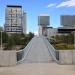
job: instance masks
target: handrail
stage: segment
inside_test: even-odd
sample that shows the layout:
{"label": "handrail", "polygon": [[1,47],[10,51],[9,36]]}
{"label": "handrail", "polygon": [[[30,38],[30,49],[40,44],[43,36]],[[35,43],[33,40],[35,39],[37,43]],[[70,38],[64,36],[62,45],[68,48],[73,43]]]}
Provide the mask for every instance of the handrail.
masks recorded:
{"label": "handrail", "polygon": [[53,58],[53,60],[55,60],[58,64],[59,62],[56,58],[56,50],[54,48],[44,36],[43,39],[49,51],[49,52]]}
{"label": "handrail", "polygon": [[[16,62],[19,63],[20,63],[24,61],[26,56],[27,56],[28,53],[31,47],[32,43],[33,40],[31,40],[25,48],[19,51],[16,52],[20,52],[23,51],[24,53],[21,60],[19,61]],[[33,37],[32,39],[34,39]]]}

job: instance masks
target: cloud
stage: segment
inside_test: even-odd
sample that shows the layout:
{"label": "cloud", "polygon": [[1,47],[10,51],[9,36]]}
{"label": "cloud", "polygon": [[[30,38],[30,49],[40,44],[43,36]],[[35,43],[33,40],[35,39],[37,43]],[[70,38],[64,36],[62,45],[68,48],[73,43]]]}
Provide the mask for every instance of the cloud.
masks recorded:
{"label": "cloud", "polygon": [[55,6],[55,4],[50,4],[52,3],[49,4],[45,7],[49,8]]}
{"label": "cloud", "polygon": [[75,5],[75,0],[69,0],[62,2],[56,6],[57,8],[62,7],[74,7]]}
{"label": "cloud", "polygon": [[63,7],[75,7],[75,0],[65,0],[65,1],[55,4],[52,3],[51,5],[51,3],[47,5],[47,8],[54,7],[58,8]]}

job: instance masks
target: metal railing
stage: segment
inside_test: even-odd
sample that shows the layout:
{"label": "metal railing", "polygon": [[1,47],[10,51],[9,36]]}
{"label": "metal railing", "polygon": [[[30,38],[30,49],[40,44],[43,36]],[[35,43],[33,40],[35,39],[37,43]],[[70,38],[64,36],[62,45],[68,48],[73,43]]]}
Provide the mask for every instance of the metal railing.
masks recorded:
{"label": "metal railing", "polygon": [[32,42],[34,38],[32,38],[32,39],[25,48],[16,52],[17,56],[17,63],[22,63],[25,59],[25,58],[27,55],[32,45]]}
{"label": "metal railing", "polygon": [[56,51],[54,47],[50,44],[46,37],[42,37],[48,49],[48,50],[52,57],[54,61],[56,61],[58,64],[59,62],[56,57]]}

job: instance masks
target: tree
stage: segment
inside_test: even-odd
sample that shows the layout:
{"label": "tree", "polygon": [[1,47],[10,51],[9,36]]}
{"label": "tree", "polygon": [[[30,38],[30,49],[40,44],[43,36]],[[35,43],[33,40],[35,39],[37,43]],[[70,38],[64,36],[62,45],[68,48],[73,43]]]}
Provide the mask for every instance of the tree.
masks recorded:
{"label": "tree", "polygon": [[[7,33],[6,32],[2,32],[2,43],[7,43],[9,37]],[[1,41],[1,32],[0,34],[0,43]]]}
{"label": "tree", "polygon": [[34,37],[34,33],[29,32],[28,36],[27,36],[29,41]]}
{"label": "tree", "polygon": [[15,45],[15,42],[13,38],[11,37],[9,37],[7,44],[5,46],[4,50],[12,50]]}
{"label": "tree", "polygon": [[74,44],[74,34],[72,33],[70,33],[67,38],[69,44]]}
{"label": "tree", "polygon": [[18,45],[22,46],[22,48],[24,48],[34,36],[34,34],[30,32],[29,34],[25,34],[21,33],[22,34],[16,33],[8,35],[7,33],[3,32],[3,36],[2,34],[3,39],[3,43],[5,43],[5,47],[4,50],[11,50],[17,47],[15,46]]}

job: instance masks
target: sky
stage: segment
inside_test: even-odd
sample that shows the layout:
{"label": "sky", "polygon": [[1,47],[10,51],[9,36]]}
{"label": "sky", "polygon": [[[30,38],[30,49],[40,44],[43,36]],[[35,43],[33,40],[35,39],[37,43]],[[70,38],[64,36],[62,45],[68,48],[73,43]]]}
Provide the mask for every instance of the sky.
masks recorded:
{"label": "sky", "polygon": [[33,32],[37,33],[38,31],[38,15],[42,14],[46,14],[50,15],[50,26],[54,27],[55,28],[60,27],[61,26],[60,21],[60,16],[63,15],[75,15],[75,0],[0,0],[0,26],[3,26],[5,22],[5,11],[6,5],[21,5],[23,9],[27,14],[27,32]]}

